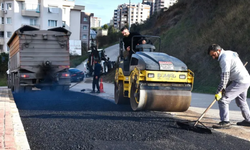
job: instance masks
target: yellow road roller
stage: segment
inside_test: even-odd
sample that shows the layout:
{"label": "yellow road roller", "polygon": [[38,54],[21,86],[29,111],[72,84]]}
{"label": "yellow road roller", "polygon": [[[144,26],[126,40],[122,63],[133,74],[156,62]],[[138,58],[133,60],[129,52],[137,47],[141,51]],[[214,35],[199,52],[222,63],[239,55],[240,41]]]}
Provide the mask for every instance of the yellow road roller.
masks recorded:
{"label": "yellow road roller", "polygon": [[194,74],[182,61],[175,57],[169,55],[160,51],[160,37],[154,36],[143,35],[142,38],[158,38],[159,45],[157,50],[152,42],[149,44],[144,44],[136,45],[135,50],[131,49],[135,52],[130,59],[126,59],[123,55],[124,50],[122,41],[120,41],[120,53],[117,60],[117,64],[114,85],[115,104],[128,104],[130,103],[132,110],[136,111],[145,110],[161,111],[178,112],[186,111],[189,107],[191,102],[191,92],[193,87],[194,79]]}

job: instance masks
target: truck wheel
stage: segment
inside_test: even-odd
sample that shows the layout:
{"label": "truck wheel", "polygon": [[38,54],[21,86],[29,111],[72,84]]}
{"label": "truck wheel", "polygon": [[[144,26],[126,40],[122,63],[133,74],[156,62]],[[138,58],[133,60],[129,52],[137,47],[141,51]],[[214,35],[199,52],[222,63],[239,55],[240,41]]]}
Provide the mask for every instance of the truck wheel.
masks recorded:
{"label": "truck wheel", "polygon": [[119,81],[117,86],[116,83],[114,87],[115,99],[115,103],[118,104],[129,104],[129,98],[123,96],[123,82],[121,81]]}
{"label": "truck wheel", "polygon": [[17,93],[25,92],[24,91],[24,87],[21,87],[20,85],[20,81],[17,74],[15,74],[14,77],[14,90],[13,91]]}

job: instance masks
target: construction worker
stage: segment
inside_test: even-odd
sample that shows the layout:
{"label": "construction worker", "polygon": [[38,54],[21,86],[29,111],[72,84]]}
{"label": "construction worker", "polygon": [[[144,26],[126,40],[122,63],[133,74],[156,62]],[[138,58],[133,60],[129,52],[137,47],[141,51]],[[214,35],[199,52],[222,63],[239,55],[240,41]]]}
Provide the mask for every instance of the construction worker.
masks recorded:
{"label": "construction worker", "polygon": [[[129,33],[131,32],[125,27],[124,26],[121,30],[121,32],[124,37],[123,39],[124,45],[125,50],[129,52],[129,56],[128,56],[129,58],[127,59],[130,59],[132,55],[135,51],[136,44],[137,46],[139,43],[139,39],[140,41],[141,37],[134,37],[134,39],[133,36],[139,36],[141,35],[137,32],[133,32]],[[132,40],[132,39],[133,37],[133,51],[132,50],[131,44]]]}
{"label": "construction worker", "polygon": [[95,59],[94,61],[95,65],[94,68],[94,72],[92,84],[92,89],[91,93],[95,93],[95,85],[97,88],[97,93],[100,93],[99,80],[102,68],[98,61],[100,60]]}
{"label": "construction worker", "polygon": [[[220,114],[220,120],[222,121],[217,124],[212,126],[214,128],[229,128],[230,126],[229,113],[229,105],[231,101],[235,99],[237,106],[241,109],[242,115],[244,119],[242,122],[237,122],[237,125],[246,126],[250,126],[250,116],[249,107],[246,100],[247,100],[247,92],[250,85],[250,75],[241,61],[237,53],[229,50],[223,50],[220,46],[216,44],[212,44],[208,49],[208,53],[213,59],[217,59],[219,62],[221,69],[221,80],[216,93],[215,98],[218,102]],[[227,85],[230,80],[230,82],[228,86]]]}

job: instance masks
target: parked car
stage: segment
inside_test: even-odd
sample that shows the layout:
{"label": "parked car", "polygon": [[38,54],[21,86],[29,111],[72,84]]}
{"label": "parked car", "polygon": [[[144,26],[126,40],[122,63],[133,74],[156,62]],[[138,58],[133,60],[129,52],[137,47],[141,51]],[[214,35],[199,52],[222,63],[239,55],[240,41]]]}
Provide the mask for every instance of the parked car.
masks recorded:
{"label": "parked car", "polygon": [[71,82],[74,82],[83,81],[84,77],[84,72],[76,68],[70,68],[69,71],[71,79]]}

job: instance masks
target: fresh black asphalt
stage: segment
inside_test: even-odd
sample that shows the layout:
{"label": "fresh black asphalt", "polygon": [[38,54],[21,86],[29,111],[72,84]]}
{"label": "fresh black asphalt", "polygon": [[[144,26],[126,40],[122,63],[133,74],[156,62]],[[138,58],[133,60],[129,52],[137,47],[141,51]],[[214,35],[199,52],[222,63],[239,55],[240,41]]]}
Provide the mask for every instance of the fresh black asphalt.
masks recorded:
{"label": "fresh black asphalt", "polygon": [[27,135],[31,150],[133,150],[185,150],[221,150],[250,149],[250,142],[217,132],[213,131],[213,134],[202,134],[182,129],[177,126],[176,121],[164,112],[141,111],[137,112],[132,111],[129,105],[117,105],[111,101],[87,93],[71,92],[33,91],[29,93],[13,94],[17,106],[20,114],[23,125]]}

